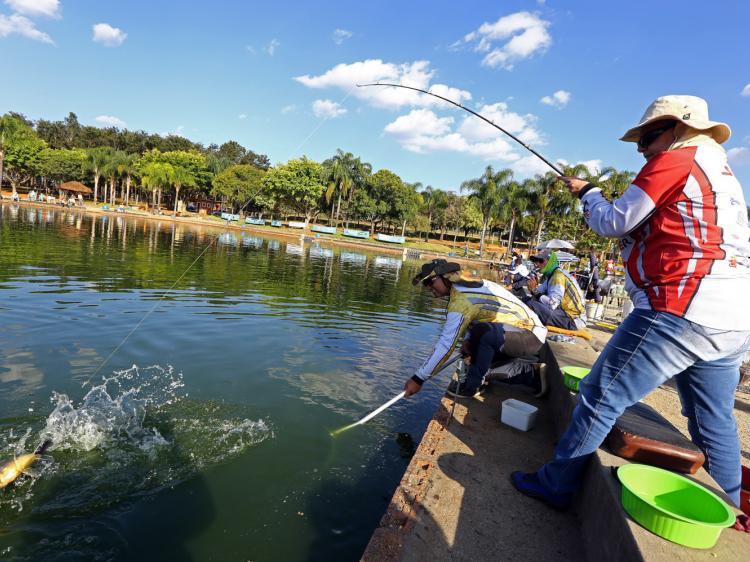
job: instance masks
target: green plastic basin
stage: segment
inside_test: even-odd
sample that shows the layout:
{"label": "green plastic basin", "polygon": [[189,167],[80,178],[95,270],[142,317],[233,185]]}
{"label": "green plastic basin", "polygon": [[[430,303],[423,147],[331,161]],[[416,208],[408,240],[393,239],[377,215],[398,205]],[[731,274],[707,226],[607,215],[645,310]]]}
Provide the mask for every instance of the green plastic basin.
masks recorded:
{"label": "green plastic basin", "polygon": [[579,388],[580,380],[590,373],[590,368],[575,366],[564,366],[561,370],[564,376],[564,383],[566,387],[573,391],[578,392]]}
{"label": "green plastic basin", "polygon": [[675,543],[694,548],[710,548],[715,545],[723,528],[733,525],[736,518],[731,508],[718,496],[704,487],[681,475],[652,466],[636,464],[628,464],[619,468],[617,474],[622,486],[621,500],[624,510],[638,523],[655,534]]}

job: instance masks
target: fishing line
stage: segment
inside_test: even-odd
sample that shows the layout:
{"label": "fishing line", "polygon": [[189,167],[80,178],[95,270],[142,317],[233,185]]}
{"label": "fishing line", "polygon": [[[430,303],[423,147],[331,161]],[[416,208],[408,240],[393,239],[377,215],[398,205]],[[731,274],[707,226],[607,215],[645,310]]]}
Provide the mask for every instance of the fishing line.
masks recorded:
{"label": "fishing line", "polygon": [[434,93],[419,88],[397,84],[378,82],[380,83],[357,84],[357,87],[367,87],[380,86],[401,88],[415,91],[435,97],[462,109],[479,118],[504,133],[540,159],[560,176],[566,175],[561,170],[538,152],[522,141],[517,137],[481,114],[457,102]]}
{"label": "fishing line", "polygon": [[[164,299],[177,285],[189,271],[203,256],[211,246],[215,244],[221,234],[218,234],[213,238],[187,268],[182,273],[167,291],[162,294],[154,305],[139,321],[113,350],[87,379],[82,386],[85,387],[101,370],[128,340],[143,323],[160,305]],[[330,117],[326,117],[320,121],[317,125],[298,146],[294,151],[296,153],[306,144]],[[339,104],[343,103],[351,94],[357,86],[355,85],[339,100]],[[240,213],[252,202],[253,198],[260,190],[260,188],[240,209]],[[227,219],[227,226],[231,222]]]}

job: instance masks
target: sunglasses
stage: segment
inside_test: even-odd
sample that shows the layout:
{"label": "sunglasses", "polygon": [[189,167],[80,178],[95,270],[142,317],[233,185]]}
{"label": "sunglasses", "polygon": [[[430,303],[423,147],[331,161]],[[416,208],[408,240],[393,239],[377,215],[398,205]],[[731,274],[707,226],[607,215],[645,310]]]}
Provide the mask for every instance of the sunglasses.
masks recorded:
{"label": "sunglasses", "polygon": [[432,276],[434,277],[429,277],[425,279],[422,281],[422,285],[427,288],[431,287],[434,282],[437,278],[436,276]]}
{"label": "sunglasses", "polygon": [[638,147],[645,149],[649,146],[662,134],[667,131],[671,130],[675,127],[675,123],[671,122],[670,124],[656,129],[653,129],[643,134],[637,142]]}

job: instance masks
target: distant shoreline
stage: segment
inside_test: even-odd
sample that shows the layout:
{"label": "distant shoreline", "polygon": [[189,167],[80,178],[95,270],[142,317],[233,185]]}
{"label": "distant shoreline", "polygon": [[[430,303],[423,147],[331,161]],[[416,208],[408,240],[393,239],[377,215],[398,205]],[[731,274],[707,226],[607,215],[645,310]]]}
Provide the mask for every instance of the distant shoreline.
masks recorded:
{"label": "distant shoreline", "polygon": [[[173,217],[171,213],[158,215],[144,212],[104,210],[87,204],[82,207],[71,207],[39,202],[34,202],[23,199],[17,202],[13,202],[3,194],[2,203],[43,209],[70,210],[82,212],[94,215],[103,215],[126,216],[149,220],[162,221],[234,230],[242,232],[253,232],[273,237],[280,237],[288,239],[299,239],[304,238],[316,242],[351,248],[374,251],[380,251],[405,256],[407,250],[420,255],[419,259],[429,259],[435,257],[449,258],[448,254],[411,248],[407,246],[397,246],[381,244],[374,242],[363,242],[352,240],[344,240],[324,234],[312,232],[308,229],[291,229],[287,227],[263,227],[241,223],[237,223],[192,217]],[[480,267],[489,265],[490,260],[468,259],[457,256],[449,256],[451,260],[462,263]]]}

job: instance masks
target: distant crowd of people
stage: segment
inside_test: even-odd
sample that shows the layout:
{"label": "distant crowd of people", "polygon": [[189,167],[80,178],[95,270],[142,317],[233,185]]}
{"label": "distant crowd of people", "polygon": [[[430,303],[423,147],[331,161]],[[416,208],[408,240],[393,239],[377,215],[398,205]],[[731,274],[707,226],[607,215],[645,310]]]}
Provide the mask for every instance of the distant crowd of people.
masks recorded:
{"label": "distant crowd of people", "polygon": [[[42,192],[38,192],[33,189],[28,192],[27,201],[51,204],[70,207],[84,207],[83,197],[81,193],[75,195],[71,192],[66,197],[64,196],[59,199],[52,195],[46,194]],[[20,202],[20,196],[17,192],[13,192],[10,198],[12,202]],[[2,199],[2,195],[0,193],[0,199]]]}

